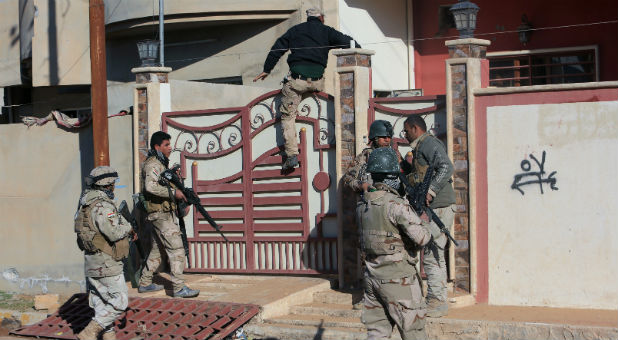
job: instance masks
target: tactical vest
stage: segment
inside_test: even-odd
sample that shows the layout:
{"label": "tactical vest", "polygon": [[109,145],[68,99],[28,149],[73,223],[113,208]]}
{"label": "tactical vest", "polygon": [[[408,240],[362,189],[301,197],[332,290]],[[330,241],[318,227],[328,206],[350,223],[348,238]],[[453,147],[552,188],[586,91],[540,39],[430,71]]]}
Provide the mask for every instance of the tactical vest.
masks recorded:
{"label": "tactical vest", "polygon": [[363,251],[366,255],[390,255],[401,252],[405,252],[405,247],[399,229],[391,223],[386,215],[386,209],[385,204],[387,201],[383,196],[363,204],[367,204],[366,211],[361,208],[362,220],[361,243]]}
{"label": "tactical vest", "polygon": [[429,135],[424,133],[420,138],[413,152],[413,165],[414,171],[410,174],[408,179],[410,183],[413,183],[414,185],[422,183],[423,181],[429,165],[426,160],[419,156],[418,150],[419,150],[422,143]]}
{"label": "tactical vest", "polygon": [[88,253],[93,254],[101,252],[111,256],[115,260],[121,260],[129,255],[129,241],[126,237],[115,242],[109,242],[93,223],[92,225],[90,217],[92,209],[96,203],[103,201],[113,203],[112,201],[102,198],[97,199],[89,205],[81,207],[77,217],[75,220],[74,230],[77,234],[77,242],[79,249]]}
{"label": "tactical vest", "polygon": [[[142,171],[141,182],[142,191],[139,198],[145,210],[148,214],[156,212],[166,212],[175,211],[177,208],[175,201],[171,198],[164,198],[148,193],[145,189],[145,185],[146,173]],[[150,162],[159,162],[155,156],[150,156],[145,160],[143,164],[143,169]],[[171,188],[174,188],[173,184]]]}

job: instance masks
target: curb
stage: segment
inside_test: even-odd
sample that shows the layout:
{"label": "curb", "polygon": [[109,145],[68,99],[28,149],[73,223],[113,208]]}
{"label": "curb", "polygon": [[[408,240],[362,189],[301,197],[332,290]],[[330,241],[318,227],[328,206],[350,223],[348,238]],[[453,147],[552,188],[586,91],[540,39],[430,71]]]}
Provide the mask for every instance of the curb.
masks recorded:
{"label": "curb", "polygon": [[313,301],[313,294],[319,291],[331,289],[331,283],[328,279],[323,282],[317,283],[317,284],[295,292],[287,296],[263,305],[261,307],[261,311],[259,315],[260,319],[267,319],[288,314],[290,312],[290,308],[299,304],[309,303]]}

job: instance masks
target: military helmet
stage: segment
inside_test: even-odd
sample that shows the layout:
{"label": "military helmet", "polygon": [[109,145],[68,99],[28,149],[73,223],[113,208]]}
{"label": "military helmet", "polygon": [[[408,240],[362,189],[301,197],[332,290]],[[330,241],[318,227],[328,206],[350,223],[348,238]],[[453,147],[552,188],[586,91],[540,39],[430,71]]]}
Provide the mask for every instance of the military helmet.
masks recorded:
{"label": "military helmet", "polygon": [[367,172],[374,174],[382,173],[387,174],[398,174],[400,170],[398,158],[395,150],[387,146],[388,147],[383,147],[373,150],[369,156],[367,164]]}
{"label": "military helmet", "polygon": [[118,177],[118,173],[112,168],[108,166],[100,166],[95,168],[94,168],[86,179],[88,185],[106,186],[111,184],[115,182]]}
{"label": "military helmet", "polygon": [[372,140],[378,137],[391,137],[392,139],[393,133],[393,128],[391,123],[387,121],[383,120],[375,120],[371,125],[369,131],[369,140]]}

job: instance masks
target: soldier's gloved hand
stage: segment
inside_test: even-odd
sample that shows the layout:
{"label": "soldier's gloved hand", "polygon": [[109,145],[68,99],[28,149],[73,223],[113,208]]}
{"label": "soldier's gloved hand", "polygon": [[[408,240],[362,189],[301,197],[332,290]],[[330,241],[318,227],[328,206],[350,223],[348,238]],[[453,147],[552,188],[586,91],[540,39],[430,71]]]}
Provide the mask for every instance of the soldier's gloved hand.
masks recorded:
{"label": "soldier's gloved hand", "polygon": [[174,195],[177,200],[180,200],[187,201],[187,200],[185,196],[181,190],[176,189],[174,193]]}
{"label": "soldier's gloved hand", "polygon": [[428,214],[427,216],[426,212],[423,212],[420,217],[422,221],[423,222],[427,223],[431,222],[429,220]]}
{"label": "soldier's gloved hand", "polygon": [[129,238],[130,237],[132,241],[137,241],[138,239],[138,235],[135,231],[135,230],[132,229],[129,234]]}

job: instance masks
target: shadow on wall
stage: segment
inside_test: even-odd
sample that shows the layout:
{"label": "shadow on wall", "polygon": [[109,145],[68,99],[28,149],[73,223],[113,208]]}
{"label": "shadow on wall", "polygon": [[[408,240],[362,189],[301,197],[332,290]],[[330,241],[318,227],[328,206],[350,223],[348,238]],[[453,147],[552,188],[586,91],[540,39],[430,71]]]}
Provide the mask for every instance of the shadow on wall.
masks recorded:
{"label": "shadow on wall", "polygon": [[[186,76],[174,77],[172,72],[172,78],[186,80],[198,80],[240,76],[243,66],[253,65],[242,65],[240,56],[248,53],[251,58],[256,57],[256,64],[262,63],[266,53],[277,38],[259,43],[252,43],[247,41],[280,24],[282,21],[235,24],[230,24],[218,26],[208,26],[203,23],[175,25],[166,24],[165,41],[165,66],[171,68],[176,71],[195,64],[205,62],[205,59],[210,58],[205,65],[194,69]],[[107,70],[108,80],[126,82],[135,80],[135,76],[131,73],[131,69],[141,64],[137,51],[136,42],[140,40],[154,38],[154,32],[133,31],[136,35],[131,37],[121,36],[107,39]]]}

